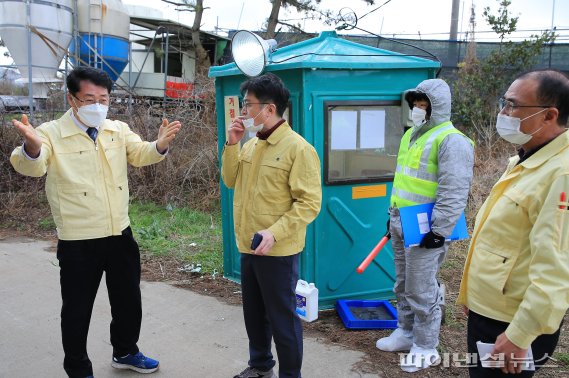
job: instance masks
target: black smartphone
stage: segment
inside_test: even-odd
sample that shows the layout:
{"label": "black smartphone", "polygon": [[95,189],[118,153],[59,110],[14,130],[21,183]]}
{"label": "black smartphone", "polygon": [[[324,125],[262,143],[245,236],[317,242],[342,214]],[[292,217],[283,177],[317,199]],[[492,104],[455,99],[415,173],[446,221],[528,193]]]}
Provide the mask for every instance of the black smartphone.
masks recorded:
{"label": "black smartphone", "polygon": [[255,233],[251,244],[251,250],[254,250],[258,247],[261,242],[263,238],[263,237],[261,234],[257,233]]}

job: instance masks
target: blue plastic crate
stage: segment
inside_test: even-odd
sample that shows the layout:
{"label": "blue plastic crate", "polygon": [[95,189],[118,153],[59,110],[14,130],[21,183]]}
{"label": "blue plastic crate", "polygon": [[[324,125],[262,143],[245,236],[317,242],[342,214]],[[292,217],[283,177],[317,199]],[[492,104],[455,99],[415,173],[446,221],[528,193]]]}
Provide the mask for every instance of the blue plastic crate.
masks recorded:
{"label": "blue plastic crate", "polygon": [[336,309],[346,328],[351,329],[393,329],[397,328],[397,310],[386,300],[338,300],[336,303]]}

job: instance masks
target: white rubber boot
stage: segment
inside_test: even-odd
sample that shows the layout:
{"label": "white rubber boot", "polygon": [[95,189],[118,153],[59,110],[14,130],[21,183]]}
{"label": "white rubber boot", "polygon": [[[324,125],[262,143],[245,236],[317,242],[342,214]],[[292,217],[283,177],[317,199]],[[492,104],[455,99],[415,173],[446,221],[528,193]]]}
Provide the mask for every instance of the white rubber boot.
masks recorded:
{"label": "white rubber boot", "polygon": [[414,372],[430,367],[430,366],[439,364],[441,360],[438,351],[435,349],[426,349],[416,346],[414,343],[409,353],[401,357],[400,364],[402,370],[406,372]]}
{"label": "white rubber boot", "polygon": [[397,328],[390,336],[379,339],[376,343],[376,347],[383,351],[393,352],[402,351],[406,351],[410,350],[413,345],[413,338],[412,331],[408,330],[405,330],[401,328]]}

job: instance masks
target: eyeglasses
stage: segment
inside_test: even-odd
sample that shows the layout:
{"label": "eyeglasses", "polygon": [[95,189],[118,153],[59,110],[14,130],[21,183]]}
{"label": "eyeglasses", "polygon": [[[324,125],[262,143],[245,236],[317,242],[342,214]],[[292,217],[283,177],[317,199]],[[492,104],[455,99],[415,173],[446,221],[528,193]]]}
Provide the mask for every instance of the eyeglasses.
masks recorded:
{"label": "eyeglasses", "polygon": [[498,100],[498,104],[499,110],[501,113],[505,108],[505,113],[509,116],[511,116],[511,114],[515,108],[549,108],[554,106],[548,105],[517,105],[513,102],[502,97]]}
{"label": "eyeglasses", "polygon": [[85,99],[81,99],[74,95],[72,95],[73,97],[83,104],[88,105],[92,105],[98,103],[98,104],[108,106],[110,102],[110,98],[108,97],[103,97],[99,99],[98,100],[92,97],[87,98]]}
{"label": "eyeglasses", "polygon": [[243,104],[243,108],[246,108],[248,110],[250,109],[252,105],[268,105],[269,103],[260,102],[254,103],[256,102],[244,102]]}

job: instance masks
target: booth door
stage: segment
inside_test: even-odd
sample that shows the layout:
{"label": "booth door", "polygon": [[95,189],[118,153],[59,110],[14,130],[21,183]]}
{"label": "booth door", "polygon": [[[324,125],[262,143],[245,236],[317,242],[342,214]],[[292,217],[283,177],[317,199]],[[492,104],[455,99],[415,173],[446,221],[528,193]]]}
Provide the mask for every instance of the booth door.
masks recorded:
{"label": "booth door", "polygon": [[395,272],[391,243],[387,244],[363,274],[356,273],[356,268],[385,234],[388,217],[389,200],[396,164],[397,154],[403,131],[400,101],[361,102],[347,101],[323,101],[324,119],[323,186],[323,199],[321,213],[317,219],[315,272],[320,292],[320,307],[331,307],[337,299],[362,298],[388,299],[393,297],[393,284],[395,280]]}

